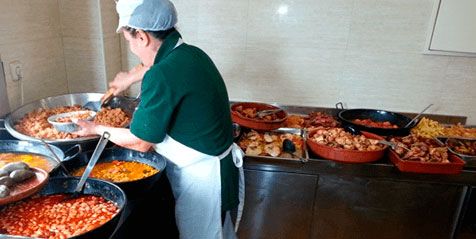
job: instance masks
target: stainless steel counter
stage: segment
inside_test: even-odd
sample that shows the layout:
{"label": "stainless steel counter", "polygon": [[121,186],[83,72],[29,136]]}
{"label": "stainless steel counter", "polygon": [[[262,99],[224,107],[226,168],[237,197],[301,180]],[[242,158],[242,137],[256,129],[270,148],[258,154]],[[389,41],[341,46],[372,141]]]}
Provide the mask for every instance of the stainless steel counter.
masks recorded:
{"label": "stainless steel counter", "polygon": [[[245,157],[246,198],[244,214],[239,231],[239,238],[289,238],[298,239],[302,238],[373,239],[428,238],[437,239],[462,238],[476,238],[476,169],[467,166],[460,174],[450,175],[401,173],[386,157],[374,163],[358,164],[346,164],[323,159],[311,154],[308,162],[259,157]],[[283,106],[290,113],[306,114],[312,111],[323,111],[330,114],[336,114],[336,109]],[[467,122],[465,116],[426,115],[440,122],[450,124]],[[404,113],[411,117],[411,113]]]}

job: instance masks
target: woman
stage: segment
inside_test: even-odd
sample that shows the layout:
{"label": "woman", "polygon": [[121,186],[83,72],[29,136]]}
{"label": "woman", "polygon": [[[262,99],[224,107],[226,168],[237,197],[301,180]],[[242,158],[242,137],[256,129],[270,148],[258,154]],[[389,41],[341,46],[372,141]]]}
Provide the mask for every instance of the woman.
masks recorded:
{"label": "woman", "polygon": [[[181,238],[236,238],[228,211],[235,209],[239,202],[238,195],[239,180],[242,186],[242,174],[242,153],[232,141],[232,125],[229,109],[229,101],[225,85],[221,76],[211,59],[202,51],[196,47],[185,44],[175,27],[177,20],[175,8],[169,0],[122,0],[117,2],[117,11],[119,15],[119,23],[118,32],[122,32],[132,52],[139,57],[143,66],[139,66],[126,73],[120,73],[110,85],[116,94],[125,89],[143,76],[141,90],[141,101],[134,115],[129,129],[112,128],[98,125],[88,122],[78,122],[82,127],[79,135],[101,134],[107,130],[111,135],[110,140],[124,147],[141,151],[148,151],[151,147],[168,159],[167,173],[176,201],[176,220]],[[239,194],[244,195],[242,187]]]}

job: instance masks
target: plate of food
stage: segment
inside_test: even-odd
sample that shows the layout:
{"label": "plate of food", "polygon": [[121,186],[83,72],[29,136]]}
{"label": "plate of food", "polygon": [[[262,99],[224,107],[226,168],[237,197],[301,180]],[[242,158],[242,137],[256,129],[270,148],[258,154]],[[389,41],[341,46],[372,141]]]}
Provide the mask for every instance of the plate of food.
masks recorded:
{"label": "plate of food", "polygon": [[44,187],[49,177],[47,172],[41,169],[37,168],[30,168],[26,163],[20,162],[15,162],[7,164],[0,169],[0,205],[3,205],[21,200],[34,194]]}
{"label": "plate of food", "polygon": [[287,113],[282,109],[276,106],[271,105],[262,103],[250,102],[244,102],[242,103],[236,103],[231,106],[231,114],[233,122],[234,122],[244,127],[257,130],[272,130],[277,129],[281,127],[285,121],[287,117]]}
{"label": "plate of food", "polygon": [[47,120],[57,131],[62,132],[71,133],[79,130],[81,128],[77,124],[72,121],[77,120],[85,120],[89,121],[93,120],[96,115],[96,112],[89,110],[82,110],[78,111],[74,111],[65,113],[56,114],[48,117]]}

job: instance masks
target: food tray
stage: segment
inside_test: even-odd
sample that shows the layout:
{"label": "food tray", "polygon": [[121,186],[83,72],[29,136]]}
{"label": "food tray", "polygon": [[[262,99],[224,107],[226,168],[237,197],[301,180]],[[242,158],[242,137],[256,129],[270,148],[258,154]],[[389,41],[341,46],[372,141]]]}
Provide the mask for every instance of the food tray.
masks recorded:
{"label": "food tray", "polygon": [[250,102],[245,102],[241,103],[236,103],[231,106],[231,113],[232,121],[244,127],[257,130],[266,130],[264,131],[274,130],[280,128],[283,124],[287,117],[287,113],[283,110],[275,114],[279,117],[278,120],[268,121],[261,119],[246,118],[236,111],[237,107],[241,106],[245,108],[255,108],[259,111],[266,110],[280,109],[279,107],[267,104],[262,103]]}
{"label": "food tray", "polygon": [[436,174],[459,174],[466,163],[462,159],[455,154],[449,153],[448,158],[451,163],[435,163],[415,161],[402,160],[396,152],[391,149],[389,153],[389,158],[392,162],[400,171],[405,172],[421,173]]}
{"label": "food tray", "polygon": [[[439,138],[435,138],[441,143],[444,144],[448,148],[449,152],[450,152],[460,157],[462,160],[466,162],[465,167],[476,168],[476,156],[474,156],[463,154],[457,152],[452,149],[447,145],[446,145],[447,137],[437,137]],[[469,139],[473,140],[475,138],[455,138],[458,139]]]}
{"label": "food tray", "polygon": [[[315,131],[310,131],[306,138],[307,144],[309,148],[312,152],[318,156],[323,158],[340,162],[349,163],[367,163],[376,161],[384,157],[387,146],[380,150],[368,151],[363,151],[344,149],[337,148],[317,143],[310,139],[313,135]],[[383,140],[383,137],[377,135],[369,132],[361,131],[362,134],[368,138],[372,139]]]}
{"label": "food tray", "polygon": [[[281,134],[285,134],[287,133],[297,135],[303,140],[303,144],[302,149],[303,153],[302,157],[284,157],[278,156],[274,157],[269,155],[250,155],[245,153],[245,157],[249,157],[261,159],[274,159],[287,160],[296,161],[307,162],[309,158],[309,154],[307,148],[306,141],[306,137],[304,137],[304,132],[302,129],[292,128],[280,128],[275,130],[269,131],[268,132],[272,133]],[[238,144],[244,138],[244,134],[250,131],[244,131],[246,132],[241,132],[240,139],[239,137]],[[266,133],[264,132],[258,132],[261,133]]]}

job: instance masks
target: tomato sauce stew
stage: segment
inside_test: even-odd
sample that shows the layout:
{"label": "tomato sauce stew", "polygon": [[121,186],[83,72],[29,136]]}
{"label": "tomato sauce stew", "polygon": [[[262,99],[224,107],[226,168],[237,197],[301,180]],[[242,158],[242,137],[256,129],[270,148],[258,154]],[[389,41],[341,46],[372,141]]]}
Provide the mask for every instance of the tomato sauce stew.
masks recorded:
{"label": "tomato sauce stew", "polygon": [[12,204],[7,206],[0,211],[0,233],[12,235],[45,238],[66,238],[78,235],[92,230],[104,224],[110,220],[118,213],[119,209],[114,203],[99,196],[89,195],[82,195],[78,197],[64,200],[69,194],[54,194],[56,195],[37,196],[24,201]]}

